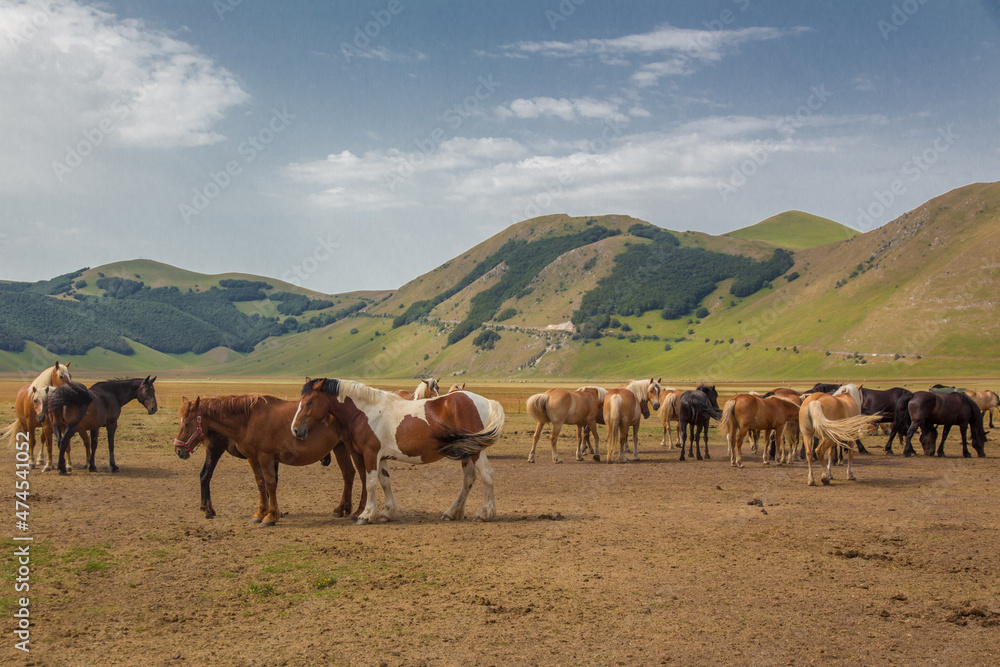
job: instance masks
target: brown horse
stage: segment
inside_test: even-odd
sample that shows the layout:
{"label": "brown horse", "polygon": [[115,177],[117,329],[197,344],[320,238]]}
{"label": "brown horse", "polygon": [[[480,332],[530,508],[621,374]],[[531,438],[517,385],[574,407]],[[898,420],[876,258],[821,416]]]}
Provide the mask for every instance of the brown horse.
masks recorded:
{"label": "brown horse", "polygon": [[[794,401],[778,397],[764,398],[749,394],[739,394],[724,405],[720,429],[725,434],[730,446],[731,465],[742,468],[742,443],[750,431],[764,432],[763,463],[769,465],[769,443],[772,432],[780,438],[787,423],[794,423],[797,428],[799,406],[801,402],[796,395]],[[779,462],[784,462],[784,448],[783,446]]]}
{"label": "brown horse", "polygon": [[652,379],[631,381],[627,386],[609,390],[604,400],[603,413],[607,431],[607,443],[606,462],[611,463],[616,454],[619,461],[624,462],[629,428],[633,433],[633,460],[639,460],[638,451],[638,431],[642,418],[648,418],[650,414],[650,403],[653,410],[660,410],[659,398],[661,391],[660,381]]}
{"label": "brown horse", "polygon": [[392,393],[409,400],[416,400],[436,397],[440,395],[439,388],[439,380],[431,378],[421,380],[413,392],[405,390],[397,390]]}
{"label": "brown horse", "polygon": [[[230,447],[234,444],[239,455],[247,459],[253,471],[259,493],[259,506],[251,521],[272,527],[281,516],[276,495],[277,480],[276,463],[299,466],[313,464],[334,451],[344,479],[344,489],[340,503],[335,509],[336,516],[344,516],[350,512],[355,471],[350,459],[352,455],[342,443],[340,425],[333,421],[317,424],[307,438],[297,439],[288,430],[298,407],[297,402],[283,400],[270,395],[244,394],[218,397],[198,397],[192,402],[183,396],[178,415],[180,423],[178,434],[174,441],[175,451],[181,459],[186,459],[204,439],[209,438],[213,445]],[[366,499],[362,488],[362,505]],[[355,463],[362,465],[358,456]]]}
{"label": "brown horse", "polygon": [[[495,518],[496,510],[492,469],[484,450],[500,439],[505,417],[502,405],[466,390],[426,400],[407,401],[394,394],[348,380],[307,378],[291,428],[296,438],[306,438],[315,425],[332,417],[342,428],[352,447],[363,454],[368,495],[365,509],[358,518],[358,525],[368,524],[380,518],[389,522],[397,517],[399,509],[394,495],[385,461],[396,460],[408,463],[429,463],[445,458],[462,461],[463,484],[454,502],[441,518],[448,520],[460,520],[464,515],[466,500],[478,472],[484,483],[484,501],[476,520],[488,521]],[[377,515],[376,484],[381,484],[385,499],[385,509]]]}
{"label": "brown horse", "polygon": [[528,462],[534,462],[535,452],[544,425],[548,423],[552,425],[550,438],[553,462],[558,464],[563,462],[557,451],[558,437],[563,424],[578,425],[576,460],[582,460],[583,440],[583,433],[596,433],[597,415],[601,408],[601,401],[596,390],[589,388],[573,391],[557,388],[527,398],[526,410],[537,423],[531,449],[528,455]]}
{"label": "brown horse", "polygon": [[[15,402],[15,421],[1,434],[0,438],[9,437],[13,443],[18,433],[27,433],[29,446],[29,467],[34,468],[43,464],[42,457],[42,448],[38,449],[37,458],[35,453],[36,437],[36,429],[44,425],[38,418],[39,410],[32,405],[36,399],[40,400],[44,398],[40,393],[47,387],[58,387],[72,380],[68,367],[71,361],[64,365],[57,360],[52,368],[47,368],[35,378],[33,382],[19,389]],[[48,433],[47,448],[51,454],[51,433]],[[46,461],[44,471],[51,468],[51,461]],[[43,443],[46,436],[43,430]]]}
{"label": "brown horse", "polygon": [[661,392],[659,397],[660,405],[659,414],[661,421],[663,432],[663,437],[661,441],[661,446],[667,446],[672,450],[675,446],[671,436],[671,421],[677,421],[677,441],[679,442],[681,438],[679,427],[679,420],[677,411],[679,400],[684,391],[669,387],[664,387]]}
{"label": "brown horse", "polygon": [[996,392],[988,390],[984,391],[966,390],[963,392],[970,397],[977,405],[985,418],[986,414],[989,413],[989,427],[994,429],[993,416],[993,411],[1000,408],[1000,398]]}
{"label": "brown horse", "polygon": [[819,392],[807,395],[799,409],[799,427],[802,441],[805,445],[808,470],[808,485],[815,486],[812,464],[815,437],[821,440],[814,450],[819,463],[827,469],[820,479],[825,486],[832,480],[832,467],[834,448],[839,445],[847,449],[847,477],[851,480],[856,479],[852,471],[853,455],[856,450],[855,442],[870,424],[879,420],[879,416],[861,416],[862,397],[857,385],[849,384],[843,386],[832,395]]}

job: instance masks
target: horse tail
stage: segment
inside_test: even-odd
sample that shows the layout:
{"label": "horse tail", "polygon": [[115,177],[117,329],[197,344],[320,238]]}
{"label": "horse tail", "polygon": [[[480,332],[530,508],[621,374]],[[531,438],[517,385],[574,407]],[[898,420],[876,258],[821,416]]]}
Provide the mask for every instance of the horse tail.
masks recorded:
{"label": "horse tail", "polygon": [[9,439],[13,445],[14,444],[16,436],[20,431],[20,420],[17,419],[0,435],[0,439]]}
{"label": "horse tail", "polygon": [[92,393],[82,384],[72,381],[51,392],[46,400],[45,414],[54,416],[62,413],[64,408],[78,408],[76,423],[82,420],[94,397]]}
{"label": "horse tail", "polygon": [[722,416],[719,427],[720,432],[724,433],[731,448],[734,444],[737,428],[737,422],[735,415],[736,400],[732,399],[726,403],[722,412]]}
{"label": "horse tail", "polygon": [[621,452],[619,437],[620,439],[622,405],[623,401],[622,397],[616,394],[612,394],[606,398],[605,403],[607,414],[605,418],[608,438],[607,449],[608,462],[612,456],[612,451]]}
{"label": "horse tail", "polygon": [[547,405],[549,397],[548,394],[541,393],[530,396],[527,400],[525,406],[528,413],[536,422],[544,424],[550,421],[547,414]]}
{"label": "horse tail", "polygon": [[893,428],[896,432],[905,434],[909,428],[911,423],[908,406],[910,401],[913,397],[912,392],[907,392],[899,398],[896,403],[893,424]]}
{"label": "horse tail", "polygon": [[437,437],[443,443],[438,451],[446,458],[463,461],[479,454],[482,450],[498,441],[501,437],[505,420],[505,414],[500,402],[488,399],[490,411],[488,419],[482,430],[475,432],[464,432],[448,427],[438,432]]}
{"label": "horse tail", "polygon": [[835,420],[829,419],[824,415],[821,403],[817,401],[808,405],[808,417],[816,436],[821,439],[829,438],[837,444],[848,448],[857,451],[855,441],[861,437],[871,423],[878,421],[879,417],[875,415],[861,415]]}
{"label": "horse tail", "polygon": [[677,408],[678,394],[672,390],[666,397],[661,406],[660,411],[661,421],[666,424],[667,418],[676,417],[677,413]]}

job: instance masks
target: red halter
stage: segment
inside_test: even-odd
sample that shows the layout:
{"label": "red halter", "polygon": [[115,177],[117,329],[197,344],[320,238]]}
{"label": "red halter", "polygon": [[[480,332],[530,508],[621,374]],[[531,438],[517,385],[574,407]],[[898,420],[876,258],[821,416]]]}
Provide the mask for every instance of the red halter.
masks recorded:
{"label": "red halter", "polygon": [[204,438],[204,433],[201,426],[202,418],[199,410],[196,414],[196,429],[186,442],[175,438],[174,443],[175,447],[184,447],[189,454],[193,453],[202,439]]}

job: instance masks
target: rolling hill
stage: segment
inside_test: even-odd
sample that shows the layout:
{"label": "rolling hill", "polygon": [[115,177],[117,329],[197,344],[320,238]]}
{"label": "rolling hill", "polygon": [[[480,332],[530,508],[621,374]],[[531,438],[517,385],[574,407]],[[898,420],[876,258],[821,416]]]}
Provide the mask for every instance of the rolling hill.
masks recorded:
{"label": "rolling hill", "polygon": [[[182,374],[297,377],[304,374],[397,378],[420,376],[619,378],[660,375],[675,381],[739,379],[884,378],[997,374],[999,336],[995,324],[1000,265],[995,249],[1000,241],[1000,183],[969,185],[941,196],[871,232],[859,234],[832,221],[792,211],[724,236],[669,231],[627,216],[545,216],[518,223],[394,291],[323,295],[256,275],[204,276],[142,259],[89,269],[69,282],[87,284],[46,300],[106,299],[95,284],[102,276],[143,282],[151,294],[168,287],[217,298],[248,283],[267,282],[266,298],[231,302],[240,312],[280,327],[240,353],[220,346],[202,353],[168,354],[130,336],[122,337],[133,351],[130,356],[98,348],[73,357],[75,366],[101,373],[166,369]],[[46,364],[52,353],[29,341],[21,351],[0,351],[0,371],[16,371]],[[299,315],[293,328],[270,296],[284,291],[325,307]],[[63,288],[65,279],[31,286],[36,292]]]}

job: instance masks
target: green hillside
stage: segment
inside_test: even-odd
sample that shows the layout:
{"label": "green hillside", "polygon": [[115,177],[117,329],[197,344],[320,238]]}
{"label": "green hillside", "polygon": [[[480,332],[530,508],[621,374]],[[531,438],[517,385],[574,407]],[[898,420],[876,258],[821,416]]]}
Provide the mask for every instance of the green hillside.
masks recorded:
{"label": "green hillside", "polygon": [[784,212],[751,226],[730,232],[726,236],[739,239],[763,241],[786,249],[803,249],[846,240],[858,234],[856,230],[829,219],[803,212],[794,210]]}

